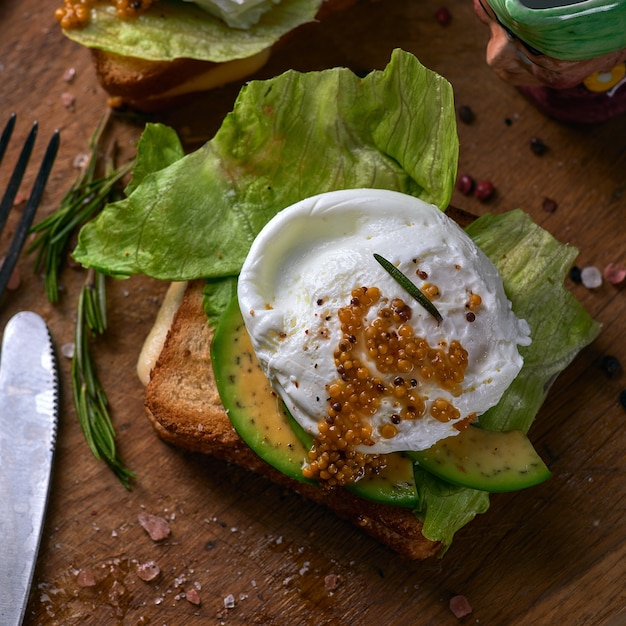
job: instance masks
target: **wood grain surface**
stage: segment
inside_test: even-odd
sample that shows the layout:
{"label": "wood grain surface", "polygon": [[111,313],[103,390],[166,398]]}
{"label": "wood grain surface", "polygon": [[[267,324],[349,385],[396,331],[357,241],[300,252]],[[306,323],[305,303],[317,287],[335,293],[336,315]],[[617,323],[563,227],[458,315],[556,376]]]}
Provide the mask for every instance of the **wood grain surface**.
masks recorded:
{"label": "wood grain surface", "polygon": [[[72,406],[68,360],[61,355],[62,407],[49,510],[26,619],[28,625],[111,624],[121,625],[238,624],[351,626],[481,624],[489,626],[555,624],[613,626],[626,623],[626,550],[624,442],[625,410],[618,401],[626,376],[607,377],[600,367],[604,355],[613,354],[626,366],[626,290],[606,283],[593,291],[568,280],[566,284],[603,325],[602,335],[558,378],[530,434],[554,473],[550,481],[524,492],[492,496],[491,509],[460,532],[443,560],[405,562],[327,511],[256,477],[212,459],[176,450],[158,440],[144,415],[142,389],[135,375],[135,360],[167,286],[143,277],[109,283],[109,330],[96,346],[97,366],[108,394],[122,457],[138,476],[130,492],[87,449]],[[291,67],[306,70],[345,65],[359,71],[384,67],[396,46],[413,52],[426,66],[444,75],[453,85],[458,106],[469,105],[476,115],[473,124],[459,123],[461,173],[493,181],[498,193],[488,205],[455,192],[452,204],[477,214],[522,208],[551,233],[580,249],[577,265],[603,268],[610,262],[626,263],[626,119],[622,117],[597,126],[564,126],[545,117],[486,67],[483,55],[489,32],[474,17],[470,0],[445,0],[453,20],[444,28],[433,16],[441,4],[433,0],[367,0],[321,24],[308,25],[284,43],[257,77],[267,77]],[[55,0],[0,2],[0,126],[13,110],[19,116],[11,148],[0,169],[1,189],[33,120],[39,120],[39,141],[22,189],[28,191],[48,137],[58,127],[62,146],[37,218],[52,212],[77,175],[76,158],[88,152],[88,140],[107,109],[107,100],[92,72],[89,53],[62,37],[54,19]],[[5,295],[0,311],[1,327],[19,309],[33,309],[46,317],[59,352],[73,341],[76,301],[85,271],[69,267],[64,271],[62,299],[55,306],[46,302],[42,277],[33,271],[33,257],[22,255],[20,288]],[[189,150],[212,136],[236,96],[238,85],[215,91],[157,119],[176,127]],[[109,129],[121,159],[131,157],[145,117],[115,115]],[[141,512],[167,518],[172,534],[162,542],[153,542],[137,520]],[[459,593],[468,599],[474,612],[460,621],[450,611],[449,600]],[[138,576],[137,567],[152,561],[159,565],[161,575],[147,583]],[[20,211],[17,205],[0,242],[5,251]],[[549,146],[544,156],[536,156],[529,147],[534,136]],[[197,606],[184,597],[193,588],[202,602]],[[556,201],[553,213],[542,208],[544,197]]]}

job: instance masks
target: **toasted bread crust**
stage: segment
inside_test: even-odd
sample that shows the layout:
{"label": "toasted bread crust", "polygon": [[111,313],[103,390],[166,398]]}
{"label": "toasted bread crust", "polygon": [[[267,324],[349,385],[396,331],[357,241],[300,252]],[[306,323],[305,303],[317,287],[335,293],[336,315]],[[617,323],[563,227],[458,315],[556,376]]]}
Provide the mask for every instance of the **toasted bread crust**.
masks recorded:
{"label": "toasted bread crust", "polygon": [[282,474],[263,461],[239,437],[232,426],[222,405],[216,388],[210,358],[210,347],[213,334],[202,308],[202,281],[196,281],[189,284],[146,388],[145,406],[148,417],[160,437],[171,444],[188,450],[210,454],[223,460],[231,462],[264,476],[279,484],[289,488],[306,498],[326,506],[376,539],[408,559],[423,559],[437,554],[441,548],[440,544],[428,540],[421,534],[422,524],[410,510],[376,503],[357,497],[344,490],[327,490],[292,479]]}
{"label": "toasted bread crust", "polygon": [[[263,67],[268,60],[272,49],[266,50],[251,58],[224,64],[188,58],[182,58],[171,61],[154,61],[133,57],[128,57],[107,51],[93,48],[91,52],[97,76],[101,85],[109,95],[109,104],[112,108],[121,109],[127,108],[149,113],[166,109],[188,98],[191,94],[209,90],[247,77]],[[356,3],[359,0],[324,0],[315,18],[321,20]],[[284,38],[294,35],[289,32]],[[228,70],[219,68],[228,65]]]}

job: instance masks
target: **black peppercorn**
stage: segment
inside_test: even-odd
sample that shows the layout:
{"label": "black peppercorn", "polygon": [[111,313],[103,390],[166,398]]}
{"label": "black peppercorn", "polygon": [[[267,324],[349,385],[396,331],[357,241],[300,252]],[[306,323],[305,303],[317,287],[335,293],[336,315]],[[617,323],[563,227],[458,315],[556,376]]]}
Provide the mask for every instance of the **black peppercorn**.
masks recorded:
{"label": "black peppercorn", "polygon": [[542,156],[547,152],[548,148],[546,144],[540,138],[534,137],[530,141],[530,146],[533,153],[538,156]]}
{"label": "black peppercorn", "polygon": [[473,110],[468,105],[464,105],[459,107],[458,112],[460,121],[466,124],[470,124],[474,121],[475,117]]}
{"label": "black peppercorn", "polygon": [[601,365],[601,370],[610,378],[611,378],[620,374],[622,370],[621,364],[619,360],[614,356],[610,355],[606,355],[602,360]]}

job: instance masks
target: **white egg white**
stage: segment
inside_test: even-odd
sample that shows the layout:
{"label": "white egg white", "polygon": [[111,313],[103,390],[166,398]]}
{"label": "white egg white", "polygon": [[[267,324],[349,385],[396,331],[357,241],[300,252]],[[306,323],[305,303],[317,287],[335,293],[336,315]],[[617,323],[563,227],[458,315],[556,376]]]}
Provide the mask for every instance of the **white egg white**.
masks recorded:
{"label": "white egg white", "polygon": [[199,6],[224,22],[232,28],[247,29],[258,23],[264,13],[271,10],[275,4],[279,4],[280,0],[184,0]]}
{"label": "white egg white", "polygon": [[[460,395],[453,396],[435,383],[420,382],[420,394],[426,399],[427,409],[436,398],[444,398],[460,410],[460,420],[472,413],[481,414],[496,403],[518,373],[523,363],[517,346],[530,344],[529,325],[514,314],[495,266],[461,229],[438,208],[406,194],[382,190],[359,189],[330,192],[309,198],[283,210],[270,221],[254,241],[239,276],[238,297],[244,320],[259,361],[272,385],[296,420],[314,436],[328,411],[327,386],[338,378],[333,354],[342,336],[337,311],[350,303],[352,289],[364,286],[377,286],[385,299],[401,298],[412,307],[411,322],[415,335],[426,338],[431,346],[458,340],[468,353],[469,361]],[[373,453],[426,449],[441,439],[458,433],[454,420],[443,423],[430,416],[400,422],[397,435],[387,439],[378,435],[378,426],[388,422],[395,408],[387,401],[372,419],[374,445],[366,450]],[[374,252],[387,258],[420,288],[420,281],[416,276],[416,264],[440,290],[436,305],[444,320],[440,323],[411,297],[374,258]],[[466,304],[470,293],[479,294],[482,300],[474,321],[468,323]]]}

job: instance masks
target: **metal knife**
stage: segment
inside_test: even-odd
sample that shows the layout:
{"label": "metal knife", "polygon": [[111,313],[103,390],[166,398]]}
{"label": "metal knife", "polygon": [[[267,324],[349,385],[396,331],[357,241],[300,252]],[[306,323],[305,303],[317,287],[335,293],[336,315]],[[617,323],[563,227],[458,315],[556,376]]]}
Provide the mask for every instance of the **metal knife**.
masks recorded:
{"label": "metal knife", "polygon": [[46,323],[37,313],[25,311],[17,314],[9,321],[4,331],[0,361],[0,625],[5,626],[17,626],[23,622],[41,536],[49,488],[57,424],[58,402],[58,379],[52,341]]}

